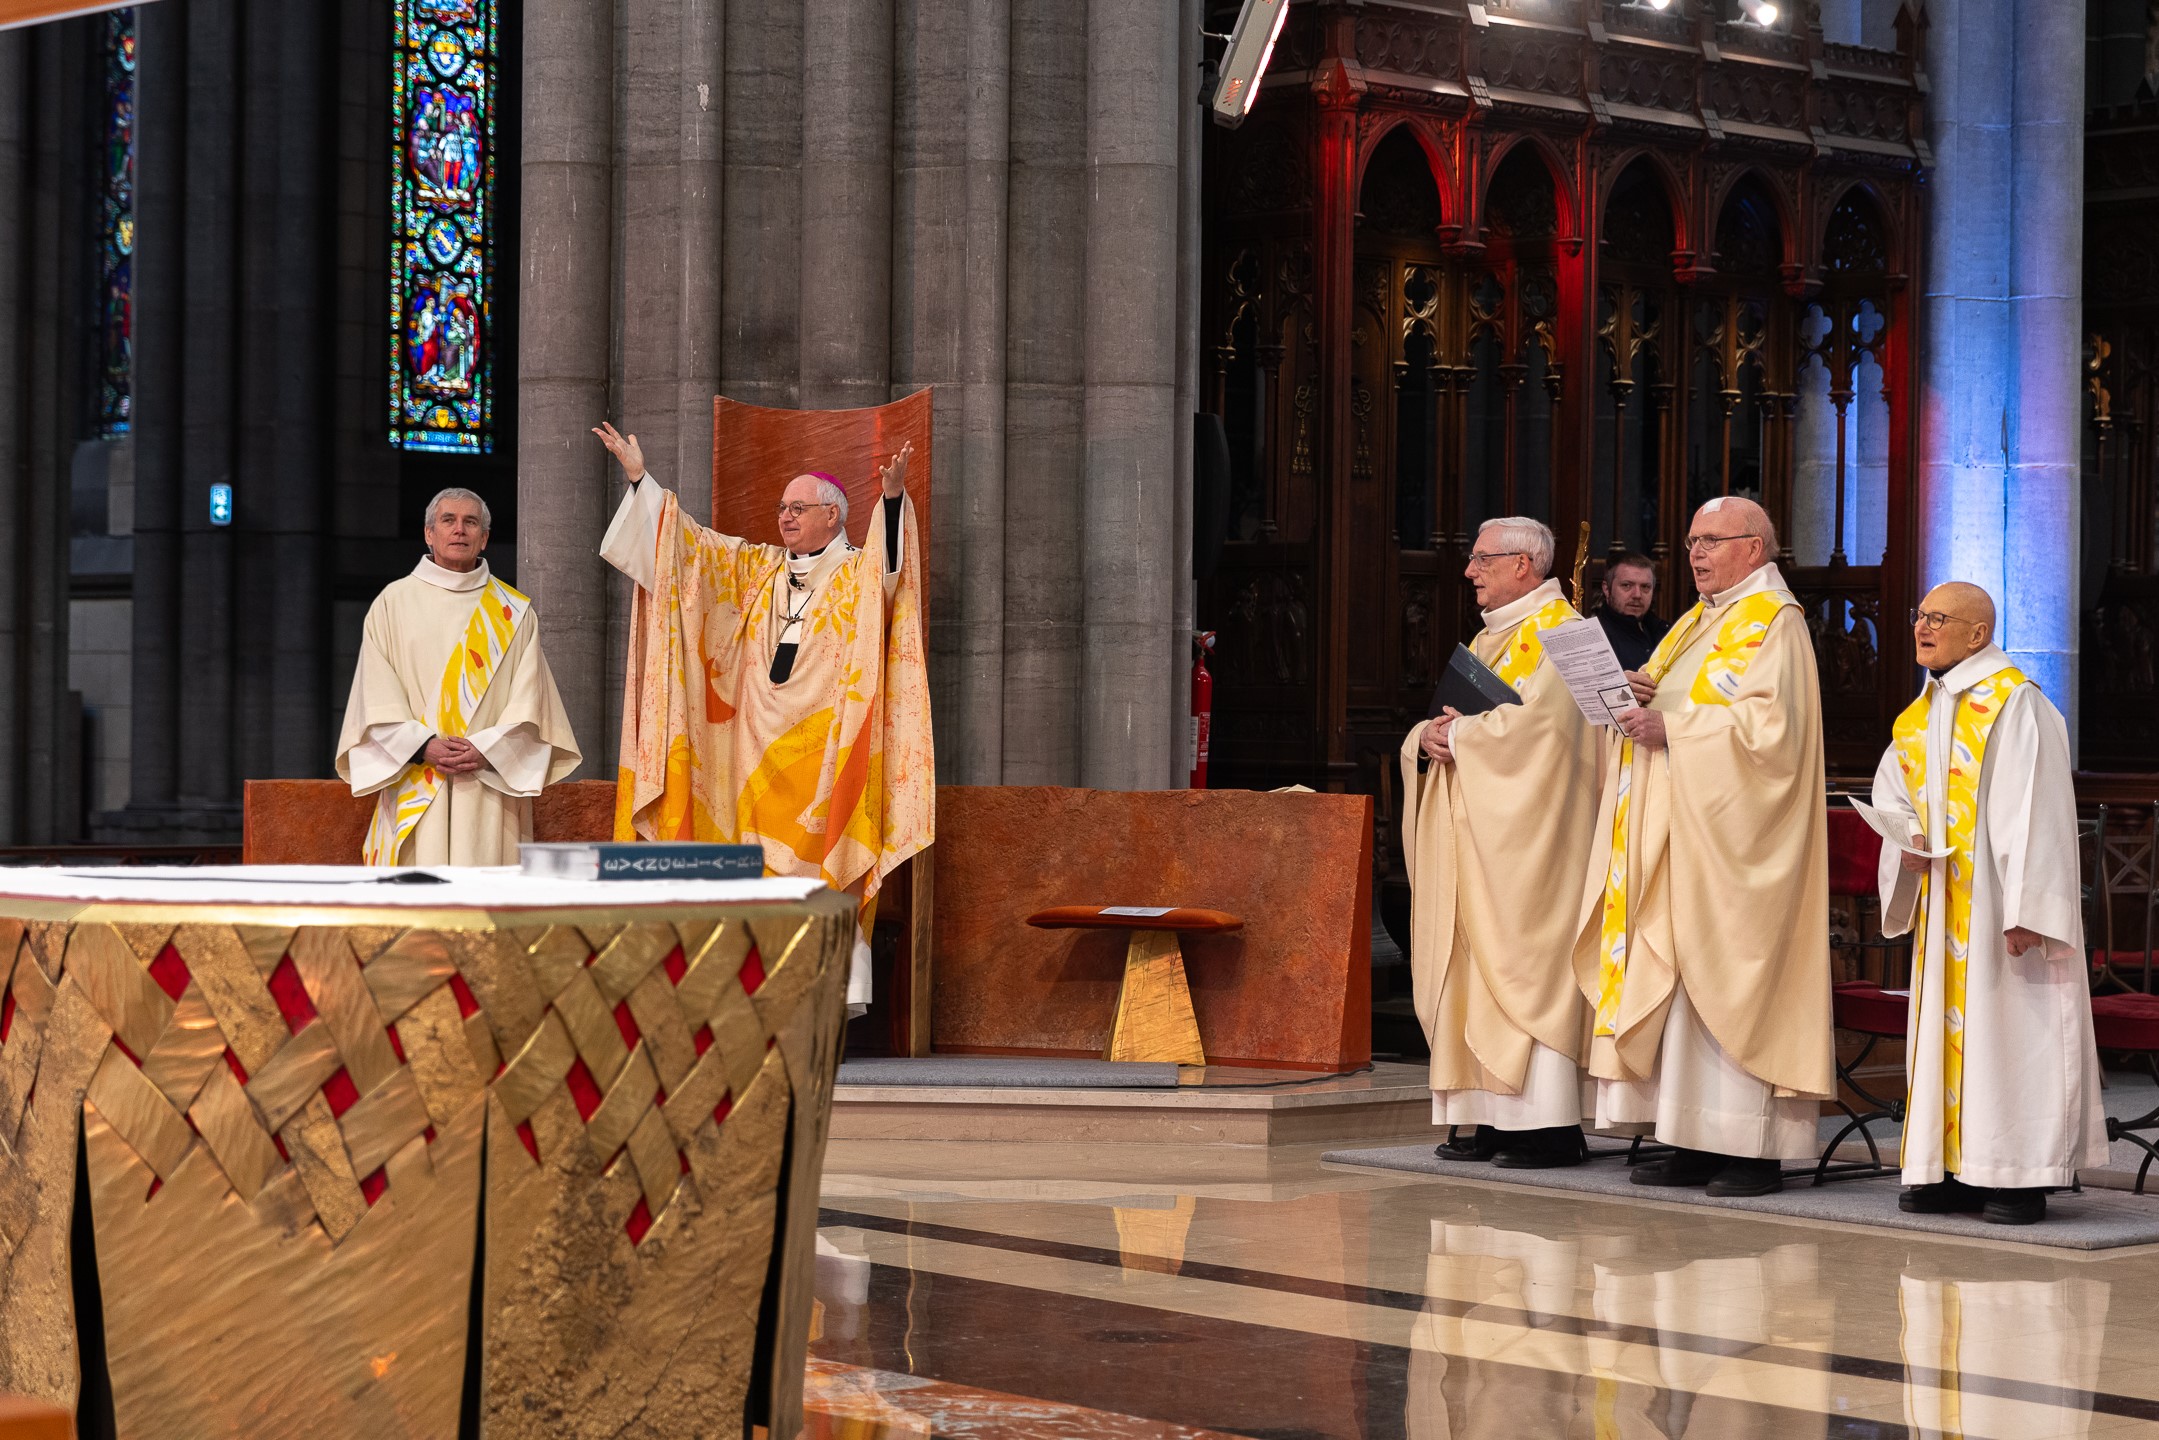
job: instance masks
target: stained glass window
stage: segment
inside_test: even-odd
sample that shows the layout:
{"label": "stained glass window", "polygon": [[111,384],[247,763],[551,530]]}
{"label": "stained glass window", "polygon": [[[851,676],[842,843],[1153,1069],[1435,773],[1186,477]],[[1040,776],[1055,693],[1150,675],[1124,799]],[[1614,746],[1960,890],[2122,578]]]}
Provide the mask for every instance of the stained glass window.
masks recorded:
{"label": "stained glass window", "polygon": [[133,210],[136,48],[135,12],[131,7],[108,12],[105,17],[105,102],[100,239],[100,433],[108,439],[128,434],[131,421],[132,259],[135,238]]}
{"label": "stained glass window", "polygon": [[391,269],[391,442],[409,450],[483,454],[493,447],[491,286],[493,229],[497,0],[392,0],[395,25],[392,88],[393,131],[398,149],[392,203],[394,247]]}

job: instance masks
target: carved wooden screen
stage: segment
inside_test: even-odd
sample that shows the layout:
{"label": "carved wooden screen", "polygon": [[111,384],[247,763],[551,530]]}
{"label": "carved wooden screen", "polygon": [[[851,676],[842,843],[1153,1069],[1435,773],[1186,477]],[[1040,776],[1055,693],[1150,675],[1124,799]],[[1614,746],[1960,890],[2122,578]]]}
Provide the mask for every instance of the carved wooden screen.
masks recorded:
{"label": "carved wooden screen", "polygon": [[1908,638],[1881,616],[1904,605],[1912,571],[1910,277],[1918,245],[1919,36],[1907,11],[1894,52],[1824,43],[1810,6],[1770,28],[1691,2],[1658,9],[1611,0],[1292,6],[1262,99],[1241,130],[1209,133],[1203,242],[1206,387],[1231,434],[1237,517],[1217,576],[1201,588],[1201,623],[1219,630],[1213,769],[1216,785],[1306,784],[1367,790],[1379,797],[1379,859],[1393,865],[1395,747],[1423,711],[1435,665],[1478,624],[1459,568],[1480,519],[1517,512],[1552,524],[1565,571],[1581,521],[1592,522],[1596,556],[1643,548],[1658,562],[1660,611],[1672,616],[1695,598],[1678,548],[1695,505],[1719,493],[1759,496],[1787,539],[1783,562],[1815,625],[1834,771],[1871,772],[1895,704],[1908,697]]}
{"label": "carved wooden screen", "polygon": [[2159,104],[2144,102],[2093,114],[2086,135],[2087,210],[2084,273],[2086,400],[2085,470],[2086,546],[2083,562],[2090,605],[2082,616],[2080,762],[2086,770],[2159,771],[2159,575],[2155,575],[2155,469],[2159,469],[2159,266],[2152,241],[2159,219],[2159,148],[2151,143]]}

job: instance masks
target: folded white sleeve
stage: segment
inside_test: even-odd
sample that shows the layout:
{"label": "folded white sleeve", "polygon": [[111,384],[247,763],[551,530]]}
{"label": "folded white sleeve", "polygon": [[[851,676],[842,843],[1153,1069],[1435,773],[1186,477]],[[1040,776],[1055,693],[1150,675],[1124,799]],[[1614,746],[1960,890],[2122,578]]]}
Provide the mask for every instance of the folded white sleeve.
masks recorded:
{"label": "folded white sleeve", "polygon": [[510,796],[531,797],[539,795],[546,783],[548,767],[555,748],[540,739],[536,728],[529,720],[474,731],[466,737],[490,762],[478,775],[481,782]]}
{"label": "folded white sleeve", "polygon": [[654,578],[658,532],[663,503],[663,489],[648,472],[625,495],[602,539],[600,553],[603,559],[632,578],[640,587],[650,591]]}
{"label": "folded white sleeve", "polygon": [[428,727],[415,720],[376,723],[365,730],[363,740],[347,753],[348,780],[355,795],[366,795],[382,789],[396,780],[424,741],[432,734]]}

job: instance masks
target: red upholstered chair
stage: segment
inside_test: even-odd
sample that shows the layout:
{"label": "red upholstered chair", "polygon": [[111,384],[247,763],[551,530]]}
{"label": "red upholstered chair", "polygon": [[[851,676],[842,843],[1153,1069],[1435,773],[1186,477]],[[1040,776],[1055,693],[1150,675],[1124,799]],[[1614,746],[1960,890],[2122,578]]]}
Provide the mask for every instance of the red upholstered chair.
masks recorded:
{"label": "red upholstered chair", "polygon": [[[1868,1178],[1889,1171],[1870,1126],[1881,1121],[1903,1122],[1905,1098],[1879,1096],[1868,1089],[1858,1074],[1883,1039],[1903,1040],[1907,1030],[1908,995],[1886,987],[1908,981],[1911,941],[1881,939],[1877,917],[1869,939],[1868,915],[1879,916],[1878,871],[1882,840],[1853,810],[1832,798],[1829,819],[1830,896],[1852,901],[1855,933],[1848,937],[1832,934],[1832,952],[1853,952],[1856,976],[1833,984],[1833,1023],[1837,1029],[1865,1037],[1863,1046],[1848,1060],[1837,1061],[1839,1088],[1834,1102],[1847,1121],[1824,1147],[1813,1173],[1816,1185],[1831,1179]],[[1832,1162],[1838,1147],[1855,1132],[1865,1141],[1870,1158],[1867,1162]],[[1879,979],[1864,978],[1870,957],[1879,956]],[[1868,1108],[1863,1113],[1847,1100],[1846,1091],[1857,1095]]]}

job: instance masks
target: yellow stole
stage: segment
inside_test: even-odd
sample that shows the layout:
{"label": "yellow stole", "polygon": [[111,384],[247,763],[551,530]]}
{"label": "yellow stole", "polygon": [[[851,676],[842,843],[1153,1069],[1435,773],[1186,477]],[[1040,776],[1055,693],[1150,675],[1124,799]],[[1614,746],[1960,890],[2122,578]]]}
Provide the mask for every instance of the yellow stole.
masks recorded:
{"label": "yellow stole", "polygon": [[1535,611],[1518,625],[1502,654],[1489,664],[1496,675],[1518,691],[1540,662],[1543,652],[1541,632],[1579,618],[1572,606],[1563,598],[1557,598]]}
{"label": "yellow stole", "polygon": [[[477,711],[521,622],[530,609],[529,598],[492,576],[482,591],[462,639],[446,665],[433,724],[437,735],[461,737],[466,735],[470,716]],[[363,863],[372,866],[393,866],[405,842],[436,797],[442,782],[433,766],[416,761],[406,765],[399,779],[394,812],[377,805],[363,848]]]}
{"label": "yellow stole", "polygon": [[[2009,665],[1959,695],[1952,724],[1951,752],[1946,766],[1944,831],[1951,853],[1947,859],[1948,891],[1944,915],[1947,955],[1945,963],[1943,1153],[1945,1172],[1953,1174],[1962,1170],[1960,1098],[1964,1056],[1963,1039],[1977,814],[1977,790],[1992,729],[2010,695],[2029,678]],[[1894,721],[1892,747],[1924,834],[1930,831],[1927,791],[1927,746],[1930,710],[1929,694],[1925,691]],[[1926,943],[1932,867],[1923,878],[1912,931],[1921,947]],[[1914,1006],[1919,1003],[1917,988],[1924,966],[1923,952],[1914,967]]]}
{"label": "yellow stole", "polygon": [[[1603,893],[1598,996],[1593,1035],[1612,1037],[1624,984],[1629,927],[1628,900],[1628,821],[1634,757],[1633,740],[1623,738],[1620,753],[1610,859]],[[1738,693],[1742,679],[1778,611],[1798,603],[1788,592],[1767,589],[1733,601],[1687,697],[1689,706],[1730,705]],[[1653,681],[1661,682],[1686,648],[1707,607],[1700,600],[1662,639],[1643,670]]]}

